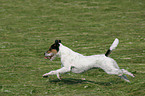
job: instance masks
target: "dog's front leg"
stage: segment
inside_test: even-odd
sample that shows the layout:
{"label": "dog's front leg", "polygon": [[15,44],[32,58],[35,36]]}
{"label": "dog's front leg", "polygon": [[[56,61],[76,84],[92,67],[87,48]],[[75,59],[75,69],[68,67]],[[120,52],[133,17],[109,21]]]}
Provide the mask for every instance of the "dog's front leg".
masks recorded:
{"label": "dog's front leg", "polygon": [[54,71],[50,71],[50,72],[43,75],[43,77],[45,77],[51,75],[57,75],[57,78],[60,79],[61,79],[59,75],[60,74],[65,73],[70,71],[70,68],[63,67],[59,69]]}

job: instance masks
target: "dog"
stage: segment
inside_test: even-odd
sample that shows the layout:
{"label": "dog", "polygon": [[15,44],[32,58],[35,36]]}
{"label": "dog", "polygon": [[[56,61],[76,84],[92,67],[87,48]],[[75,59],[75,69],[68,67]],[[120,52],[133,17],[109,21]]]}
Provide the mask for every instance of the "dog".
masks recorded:
{"label": "dog", "polygon": [[59,70],[50,71],[50,72],[43,75],[43,77],[47,77],[51,75],[57,75],[57,78],[61,80],[60,74],[67,73],[65,72],[81,73],[90,69],[95,68],[100,68],[104,70],[107,74],[113,75],[117,75],[121,78],[127,82],[130,82],[128,78],[124,74],[130,75],[130,76],[134,77],[134,75],[126,70],[124,69],[120,69],[115,60],[109,57],[108,57],[112,51],[116,48],[119,42],[120,41],[116,38],[111,46],[107,51],[106,54],[94,55],[89,56],[85,56],[76,52],[73,51],[69,48],[65,46],[61,43],[61,40],[55,40],[55,43],[44,53],[45,57],[45,59],[54,60],[55,57],[59,56],[61,58],[62,68],[58,69]]}

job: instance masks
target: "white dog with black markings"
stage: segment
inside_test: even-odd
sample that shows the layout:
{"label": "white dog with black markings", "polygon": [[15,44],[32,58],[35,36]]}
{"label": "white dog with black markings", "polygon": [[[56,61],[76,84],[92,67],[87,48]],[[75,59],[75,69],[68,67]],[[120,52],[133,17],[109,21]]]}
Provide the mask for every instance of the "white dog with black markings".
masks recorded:
{"label": "white dog with black markings", "polygon": [[130,82],[126,76],[124,74],[130,75],[130,76],[134,77],[134,75],[126,70],[124,69],[120,69],[115,60],[109,57],[108,57],[112,50],[114,50],[117,46],[119,42],[120,41],[116,38],[113,43],[109,49],[106,53],[106,54],[95,55],[89,56],[85,56],[76,52],[72,51],[71,49],[67,47],[62,44],[61,45],[61,40],[56,40],[54,44],[49,48],[49,50],[44,53],[46,59],[48,59],[52,60],[57,56],[59,56],[61,58],[62,68],[58,69],[59,70],[50,71],[50,72],[43,75],[43,77],[46,77],[50,75],[57,75],[58,79],[62,80],[61,79],[59,75],[60,74],[68,72],[79,73],[81,73],[90,69],[94,68],[94,67],[103,69],[107,74],[112,74],[117,75],[123,79],[128,82]]}

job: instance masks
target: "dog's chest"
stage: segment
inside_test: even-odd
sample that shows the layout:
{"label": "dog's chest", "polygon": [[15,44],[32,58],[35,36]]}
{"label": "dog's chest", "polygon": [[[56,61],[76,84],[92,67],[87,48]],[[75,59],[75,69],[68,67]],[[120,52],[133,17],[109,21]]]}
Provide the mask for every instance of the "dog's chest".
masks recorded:
{"label": "dog's chest", "polygon": [[79,59],[77,57],[69,56],[63,56],[65,57],[61,57],[61,62],[63,65],[64,66],[70,66],[78,64],[79,62],[78,63]]}

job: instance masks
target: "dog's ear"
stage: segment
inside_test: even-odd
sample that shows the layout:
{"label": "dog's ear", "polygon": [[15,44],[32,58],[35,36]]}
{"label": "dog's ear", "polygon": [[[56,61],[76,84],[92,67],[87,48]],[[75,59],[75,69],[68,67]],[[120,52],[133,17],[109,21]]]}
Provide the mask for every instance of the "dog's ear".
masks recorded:
{"label": "dog's ear", "polygon": [[59,43],[61,43],[61,40],[59,40]]}
{"label": "dog's ear", "polygon": [[59,45],[60,42],[61,44],[61,40],[55,40],[55,44],[58,45]]}

